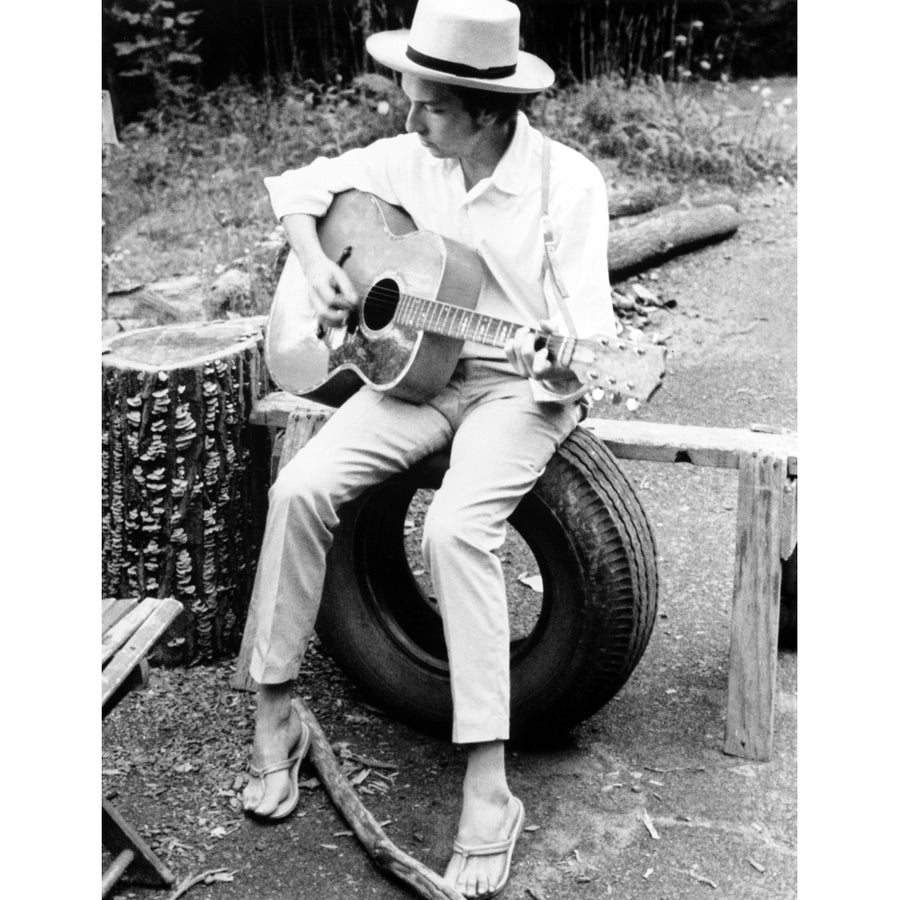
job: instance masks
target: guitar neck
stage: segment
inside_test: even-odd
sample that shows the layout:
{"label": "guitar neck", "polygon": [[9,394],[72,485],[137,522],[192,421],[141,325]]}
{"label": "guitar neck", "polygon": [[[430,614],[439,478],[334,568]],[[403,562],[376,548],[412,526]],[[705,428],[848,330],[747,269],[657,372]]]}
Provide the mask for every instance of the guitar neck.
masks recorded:
{"label": "guitar neck", "polygon": [[[502,349],[508,340],[512,338],[521,325],[517,323],[482,314],[436,300],[430,300],[402,294],[393,319],[396,323],[443,336],[470,341],[479,344]],[[547,335],[547,341],[551,354],[563,364],[573,353],[576,340],[555,335]]]}

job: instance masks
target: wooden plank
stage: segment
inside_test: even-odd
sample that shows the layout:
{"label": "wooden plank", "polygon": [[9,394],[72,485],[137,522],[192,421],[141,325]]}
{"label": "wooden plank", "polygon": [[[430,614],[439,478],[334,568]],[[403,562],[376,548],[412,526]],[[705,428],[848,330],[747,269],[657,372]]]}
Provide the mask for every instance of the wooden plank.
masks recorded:
{"label": "wooden plank", "polygon": [[146,681],[149,675],[149,665],[144,657],[123,679],[108,698],[102,705],[102,716],[104,720],[131,691],[139,689]]}
{"label": "wooden plank", "polygon": [[255,637],[256,628],[255,619],[251,608],[245,629],[239,654],[236,663],[236,667],[230,683],[233,689],[251,692],[257,691],[258,685],[249,673],[249,669]]}
{"label": "wooden plank", "polygon": [[102,639],[102,665],[106,664],[111,658],[139,628],[161,602],[159,598],[149,597],[133,606],[131,610],[111,627],[103,632]]}
{"label": "wooden plank", "polygon": [[181,602],[171,598],[162,599],[138,630],[116,654],[114,658],[102,672],[102,703],[105,703],[128,674],[141,660],[180,612],[182,608]]}
{"label": "wooden plank", "polygon": [[786,466],[781,459],[761,454],[747,454],[742,460],[739,473],[736,565],[732,617],[725,741],[725,753],[755,760],[769,760],[772,755],[777,656],[778,618],[780,600],[782,499]]}
{"label": "wooden plank", "polygon": [[313,410],[302,408],[295,410],[290,414],[282,443],[278,466],[279,472],[293,457],[318,431],[330,417],[331,410],[326,407],[327,415],[320,410]]}
{"label": "wooden plank", "polygon": [[175,883],[175,876],[128,822],[122,816],[108,800],[102,798],[102,844],[118,858],[123,852],[130,851],[134,853],[134,858],[129,865],[129,875],[145,885],[165,887]]}
{"label": "wooden plank", "polygon": [[120,599],[110,598],[103,601],[102,614],[102,634],[106,634],[109,629],[136,607],[139,602],[139,598],[132,598]]}
{"label": "wooden plank", "polygon": [[329,417],[333,411],[331,407],[282,391],[274,391],[255,401],[248,420],[253,424],[272,427],[285,428],[292,413],[296,411],[305,411],[310,415],[319,415]]}
{"label": "wooden plank", "polygon": [[[756,452],[787,459],[787,475],[796,478],[798,465],[797,434],[774,434],[743,429],[694,426],[631,420],[616,420],[589,418],[580,424],[605,442],[612,453],[620,458],[664,462],[688,462],[695,465],[738,469],[741,455]],[[273,392],[255,402],[250,417],[251,424],[285,428],[292,413],[325,420],[331,413],[331,408],[285,392]]]}
{"label": "wooden plank", "polygon": [[632,420],[614,420],[589,418],[579,425],[602,439],[613,454],[621,458],[674,462],[689,462],[695,465],[722,468],[739,468],[741,455],[755,452],[786,459],[789,475],[797,476],[797,436],[793,434],[773,434],[741,429],[683,425]]}

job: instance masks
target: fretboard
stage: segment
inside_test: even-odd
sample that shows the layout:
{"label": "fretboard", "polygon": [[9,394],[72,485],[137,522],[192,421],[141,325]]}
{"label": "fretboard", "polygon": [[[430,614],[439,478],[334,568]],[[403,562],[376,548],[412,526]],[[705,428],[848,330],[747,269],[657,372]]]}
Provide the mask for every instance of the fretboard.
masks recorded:
{"label": "fretboard", "polygon": [[[484,345],[502,348],[521,326],[517,323],[482,314],[436,300],[430,300],[402,294],[393,318],[394,323],[448,337],[461,339]],[[563,348],[568,339],[548,334],[548,343],[554,356],[561,359]]]}

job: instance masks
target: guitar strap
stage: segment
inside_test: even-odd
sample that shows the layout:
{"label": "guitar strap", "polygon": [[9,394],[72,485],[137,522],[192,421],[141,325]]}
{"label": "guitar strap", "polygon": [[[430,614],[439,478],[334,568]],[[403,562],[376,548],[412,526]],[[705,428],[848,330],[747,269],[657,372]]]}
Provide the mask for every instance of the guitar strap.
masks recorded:
{"label": "guitar strap", "polygon": [[549,216],[549,189],[551,140],[543,134],[542,151],[541,212],[541,225],[543,233],[544,253],[541,270],[541,281],[542,287],[549,272],[551,286],[558,306],[563,316],[570,337],[577,337],[577,332],[566,299],[569,295],[560,276],[558,260],[556,254],[556,243],[553,224]]}

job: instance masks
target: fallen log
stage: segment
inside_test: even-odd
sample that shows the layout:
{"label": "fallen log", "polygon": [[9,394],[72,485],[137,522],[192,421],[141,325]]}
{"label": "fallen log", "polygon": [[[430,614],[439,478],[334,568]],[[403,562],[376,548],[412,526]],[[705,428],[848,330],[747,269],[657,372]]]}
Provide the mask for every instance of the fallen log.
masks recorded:
{"label": "fallen log", "polygon": [[611,219],[610,226],[612,230],[632,226],[649,220],[654,217],[670,213],[719,205],[727,205],[739,211],[740,203],[738,196],[731,190],[725,188],[694,195],[686,195],[673,202],[658,206],[650,210]]}
{"label": "fallen log", "polygon": [[302,720],[310,729],[310,758],[327,793],[369,855],[378,866],[414,889],[420,896],[433,900],[464,900],[463,896],[442,877],[396,846],[390,839],[365,806],[341,770],[327,738],[312,711],[297,697],[294,702],[298,706]]}
{"label": "fallen log", "polygon": [[609,217],[613,219],[645,213],[661,206],[675,202],[681,195],[681,190],[673,185],[661,184],[639,188],[626,194],[618,193],[611,193],[608,201]]}
{"label": "fallen log", "polygon": [[102,596],[131,597],[174,597],[184,604],[184,612],[161,646],[164,662],[184,662],[238,651],[264,522],[269,443],[263,429],[249,427],[251,405],[268,387],[263,357],[260,318],[158,327],[123,333],[108,341],[102,359]]}
{"label": "fallen log", "polygon": [[609,235],[608,258],[610,277],[614,280],[663,260],[677,251],[692,248],[696,245],[733,234],[740,225],[740,215],[731,205],[718,204],[708,207],[686,210],[676,210],[660,215],[651,216],[641,222],[628,227],[612,230]]}

